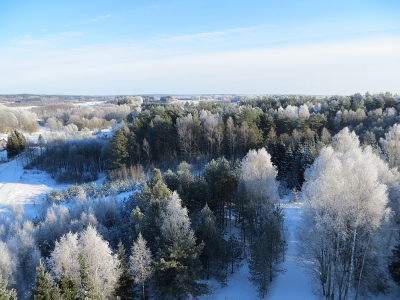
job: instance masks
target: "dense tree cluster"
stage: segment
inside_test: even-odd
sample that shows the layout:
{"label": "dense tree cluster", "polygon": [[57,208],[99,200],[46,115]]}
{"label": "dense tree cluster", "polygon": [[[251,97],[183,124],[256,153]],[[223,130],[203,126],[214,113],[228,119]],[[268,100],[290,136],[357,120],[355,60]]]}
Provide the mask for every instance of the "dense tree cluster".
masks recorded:
{"label": "dense tree cluster", "polygon": [[266,148],[271,155],[271,159],[278,169],[278,179],[289,188],[301,189],[304,178],[304,171],[315,160],[323,146],[330,143],[330,137],[345,127],[355,131],[364,144],[372,145],[375,149],[379,148],[377,141],[384,136],[386,130],[400,120],[397,111],[397,100],[389,93],[372,95],[367,92],[365,95],[355,94],[349,97],[335,96],[325,98],[289,96],[260,98],[253,100],[243,100],[234,106],[229,103],[216,103],[200,102],[197,106],[186,103],[183,107],[178,103],[170,104],[144,102],[141,111],[135,115],[129,114],[127,127],[117,132],[113,146],[110,168],[133,165],[139,163],[152,163],[164,167],[176,161],[185,160],[191,163],[199,162],[201,163],[224,156],[233,161],[237,158],[241,159],[251,149]]}
{"label": "dense tree cluster", "polygon": [[14,130],[18,130],[27,132],[31,133],[37,131],[38,127],[37,119],[38,119],[37,115],[34,113],[24,109],[6,107],[6,106],[0,104],[0,133],[8,133]]}
{"label": "dense tree cluster", "polygon": [[107,141],[99,139],[87,139],[83,140],[56,141],[46,143],[43,141],[39,141],[38,145],[33,145],[26,154],[27,162],[27,168],[36,168],[47,172],[59,182],[88,182],[97,180],[99,173],[104,172],[107,165],[107,158],[106,153],[108,145]]}
{"label": "dense tree cluster", "polygon": [[[281,272],[287,246],[283,211],[279,198],[293,188],[294,202],[301,196],[304,202],[302,220],[298,233],[300,254],[306,266],[314,275],[322,296],[332,300],[386,291],[390,271],[397,281],[400,250],[393,242],[399,234],[400,214],[399,135],[397,101],[390,93],[372,95],[368,93],[324,98],[290,96],[241,99],[237,104],[204,102],[181,105],[168,97],[157,103],[145,101],[140,97],[116,97],[112,108],[66,106],[64,110],[54,107],[38,112],[56,134],[84,132],[84,127],[98,117],[109,121],[126,119],[127,123],[115,130],[111,140],[92,138],[57,141],[40,138],[26,153],[28,166],[44,170],[60,181],[86,182],[96,179],[99,173],[107,170],[108,180],[98,187],[95,183],[72,186],[60,191],[53,190],[42,202],[35,204],[38,214],[37,219],[25,221],[21,209],[0,217],[0,297],[11,299],[59,299],[188,299],[208,292],[207,280],[213,278],[225,285],[229,273],[233,273],[244,263],[248,263],[251,279],[262,298],[267,295],[270,282]],[[135,190],[123,200],[118,200],[115,194]],[[12,146],[14,137],[9,138]]]}

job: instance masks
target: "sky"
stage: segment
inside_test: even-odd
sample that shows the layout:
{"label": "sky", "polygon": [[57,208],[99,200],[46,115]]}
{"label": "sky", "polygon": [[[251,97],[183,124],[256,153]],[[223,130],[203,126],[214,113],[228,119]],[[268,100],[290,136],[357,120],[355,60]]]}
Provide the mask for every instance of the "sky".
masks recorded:
{"label": "sky", "polygon": [[333,1],[329,0],[282,0],[278,1],[262,0],[165,0],[161,1],[141,0],[46,0],[0,0],[0,94],[16,94],[21,93],[79,95],[196,94],[293,94],[322,95],[389,92],[400,94],[400,0]]}

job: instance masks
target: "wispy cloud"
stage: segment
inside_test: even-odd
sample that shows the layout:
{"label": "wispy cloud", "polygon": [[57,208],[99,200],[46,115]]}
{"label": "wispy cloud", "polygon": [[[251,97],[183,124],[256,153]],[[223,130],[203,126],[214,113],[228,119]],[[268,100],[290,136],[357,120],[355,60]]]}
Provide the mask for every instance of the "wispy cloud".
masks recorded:
{"label": "wispy cloud", "polygon": [[99,16],[93,19],[92,20],[92,21],[96,21],[107,18],[111,17],[111,15],[105,15],[103,16]]}
{"label": "wispy cloud", "polygon": [[205,32],[183,35],[179,35],[166,37],[161,39],[161,41],[168,42],[184,41],[193,40],[201,40],[209,38],[212,38],[220,36],[224,36],[236,33],[240,33],[259,30],[268,27],[276,27],[276,25],[271,25],[267,24],[265,25],[257,26],[245,27],[229,29],[217,31]]}

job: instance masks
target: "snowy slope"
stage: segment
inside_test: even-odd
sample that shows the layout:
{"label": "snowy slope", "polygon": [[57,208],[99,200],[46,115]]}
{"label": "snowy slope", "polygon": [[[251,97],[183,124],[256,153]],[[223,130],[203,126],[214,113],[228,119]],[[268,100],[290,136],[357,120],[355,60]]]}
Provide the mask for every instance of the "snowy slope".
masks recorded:
{"label": "snowy slope", "polygon": [[25,218],[31,219],[35,217],[36,213],[33,204],[39,199],[54,188],[60,187],[50,177],[47,173],[34,170],[24,170],[22,165],[21,158],[18,158],[5,163],[0,164],[0,213],[9,211],[20,205],[24,206],[25,214]]}

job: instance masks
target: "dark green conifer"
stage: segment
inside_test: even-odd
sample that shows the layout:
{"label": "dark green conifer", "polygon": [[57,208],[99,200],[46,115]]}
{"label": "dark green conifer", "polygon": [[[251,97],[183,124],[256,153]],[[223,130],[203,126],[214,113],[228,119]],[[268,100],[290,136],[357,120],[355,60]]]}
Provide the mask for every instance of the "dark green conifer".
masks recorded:
{"label": "dark green conifer", "polygon": [[13,130],[8,136],[8,139],[6,147],[8,160],[19,154],[25,149],[27,143],[26,139],[22,133],[17,130]]}
{"label": "dark green conifer", "polygon": [[48,272],[45,271],[45,268],[42,262],[41,262],[39,266],[36,268],[36,277],[34,286],[32,290],[31,300],[57,300],[59,299],[59,295],[57,286],[55,285]]}
{"label": "dark green conifer", "polygon": [[66,269],[63,265],[62,268],[62,272],[61,276],[58,281],[58,287],[60,291],[61,299],[64,300],[73,300],[77,297],[79,288],[79,284],[78,281],[73,279],[71,274],[67,273]]}
{"label": "dark green conifer", "polygon": [[2,273],[0,271],[0,300],[17,300],[17,294],[15,290],[13,289],[8,289],[7,287],[8,283],[7,279],[3,279],[2,277]]}

